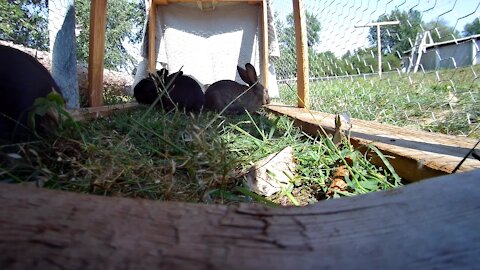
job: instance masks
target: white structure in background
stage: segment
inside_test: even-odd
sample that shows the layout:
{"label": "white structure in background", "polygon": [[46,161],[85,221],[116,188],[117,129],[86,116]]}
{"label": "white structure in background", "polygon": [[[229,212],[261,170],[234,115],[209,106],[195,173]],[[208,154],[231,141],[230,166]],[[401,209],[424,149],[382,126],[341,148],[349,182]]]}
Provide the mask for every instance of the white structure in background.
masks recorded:
{"label": "white structure in background", "polygon": [[66,103],[68,109],[79,108],[79,91],[77,75],[76,43],[75,38],[75,15],[74,0],[50,0],[49,5],[48,24],[52,67],[51,72],[54,79],[60,88]]}
{"label": "white structure in background", "polygon": [[[260,68],[261,64],[260,50],[261,40],[261,10],[258,6],[245,3],[214,2],[213,7],[210,3],[197,1],[197,3],[179,3],[157,6],[156,28],[156,37],[157,69],[167,67],[172,73],[181,69],[185,74],[193,77],[202,85],[209,85],[219,80],[228,79],[244,84],[237,72],[236,65],[244,66],[248,62],[254,65],[258,73],[262,72]],[[132,89],[139,81],[147,76],[148,59],[147,54],[148,43],[147,16],[144,31],[144,36],[141,55],[145,58],[138,64]],[[274,12],[270,10],[271,5],[268,3],[269,57],[279,57],[279,50],[273,16]],[[278,97],[278,88],[272,61],[269,61],[269,69],[270,73],[268,77],[269,93],[270,97]],[[150,8],[148,2],[147,11]]]}
{"label": "white structure in background", "polygon": [[475,35],[443,42],[434,43],[429,31],[417,35],[416,41],[411,51],[404,52],[406,54],[410,53],[410,57],[403,57],[403,72],[416,72],[420,69],[425,71],[449,68],[455,68],[479,64],[480,62],[480,35]]}

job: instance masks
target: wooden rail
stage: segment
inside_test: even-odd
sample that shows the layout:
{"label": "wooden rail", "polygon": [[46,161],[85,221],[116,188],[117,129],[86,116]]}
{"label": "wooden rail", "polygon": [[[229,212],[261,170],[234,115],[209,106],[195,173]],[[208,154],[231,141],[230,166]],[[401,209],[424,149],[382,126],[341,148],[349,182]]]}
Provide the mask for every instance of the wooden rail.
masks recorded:
{"label": "wooden rail", "polygon": [[[369,144],[373,144],[387,156],[390,162],[400,176],[409,181],[416,181],[428,178],[451,173],[455,167],[475,144],[475,140],[462,137],[412,130],[402,127],[393,126],[366,120],[352,119],[351,141],[354,146],[360,149],[366,150]],[[333,134],[335,129],[334,124],[334,115],[283,105],[267,105],[267,109],[275,113],[288,116],[294,119],[296,125],[306,132],[313,135],[322,134],[324,129],[327,134]],[[480,161],[469,157],[463,164],[459,171],[468,171],[480,168]],[[373,162],[379,165],[384,165],[378,158],[374,158]]]}
{"label": "wooden rail", "polygon": [[110,115],[116,112],[128,110],[133,109],[139,106],[139,104],[135,102],[131,103],[112,105],[108,105],[95,107],[83,108],[68,111],[72,117],[75,121],[80,121],[99,118]]}
{"label": "wooden rail", "polygon": [[194,204],[96,196],[13,185],[0,184],[0,268],[5,269],[124,269],[128,268],[149,269],[389,269],[476,269],[480,263],[480,213],[480,169],[469,173],[452,175],[424,181],[393,190],[346,198],[323,201],[309,207],[297,208],[268,208],[253,204],[219,205]]}

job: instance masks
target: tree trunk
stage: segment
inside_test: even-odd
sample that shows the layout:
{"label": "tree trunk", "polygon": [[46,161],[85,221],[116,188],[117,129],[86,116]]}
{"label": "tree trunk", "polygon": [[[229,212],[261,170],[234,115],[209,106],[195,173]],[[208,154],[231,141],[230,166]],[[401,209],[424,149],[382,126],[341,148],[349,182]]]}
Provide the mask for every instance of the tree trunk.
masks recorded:
{"label": "tree trunk", "polygon": [[0,266],[4,269],[124,269],[128,268],[151,269],[320,269],[329,268],[352,269],[423,269],[476,268],[480,263],[480,184],[480,169],[469,173],[446,176],[409,185],[399,189],[348,198],[325,201],[303,208],[271,208],[250,204],[224,206],[141,200],[95,196],[26,187],[19,185],[0,185]]}

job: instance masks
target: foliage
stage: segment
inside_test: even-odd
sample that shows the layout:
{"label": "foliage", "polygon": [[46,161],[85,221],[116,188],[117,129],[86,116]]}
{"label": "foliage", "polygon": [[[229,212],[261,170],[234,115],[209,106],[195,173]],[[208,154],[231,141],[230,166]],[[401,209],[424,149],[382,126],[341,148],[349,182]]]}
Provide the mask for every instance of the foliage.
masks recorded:
{"label": "foliage", "polygon": [[[422,33],[422,24],[421,13],[416,10],[403,11],[396,9],[391,11],[391,13],[387,15],[381,15],[376,22],[393,21],[399,20],[400,24],[381,27],[381,33],[382,49],[392,52],[397,51],[401,53],[411,49],[411,46],[409,40],[415,41],[417,33]],[[368,38],[371,45],[375,46],[377,43],[377,31],[376,27],[371,27],[369,31],[369,36]]]}
{"label": "foliage", "polygon": [[47,19],[48,11],[48,1],[44,0],[16,0],[10,1],[2,0],[0,3],[0,40],[7,40],[33,48],[41,50],[48,50],[48,23]]}
{"label": "foliage", "polygon": [[[381,80],[377,76],[363,77],[330,78],[331,80],[310,82],[310,93],[311,109],[329,113],[348,111],[355,118],[366,120],[377,121],[382,123],[444,133],[451,135],[461,135],[480,139],[480,83],[476,78],[476,74],[480,73],[480,66],[476,66],[426,73],[421,72],[414,74],[394,73],[384,74]],[[297,103],[297,92],[295,87],[284,84],[280,86],[280,101],[286,104],[293,105]]]}
{"label": "foliage", "polygon": [[[141,38],[142,28],[145,17],[145,9],[143,0],[139,0],[135,2],[131,0],[116,0],[114,1],[108,1],[107,11],[105,67],[109,69],[116,70],[127,67],[129,63],[136,63],[135,59],[128,52],[125,46],[125,41],[136,43],[140,42]],[[88,62],[90,11],[90,1],[86,0],[75,0],[77,22],[81,30],[80,34],[77,39],[77,56],[78,60]]]}
{"label": "foliage", "polygon": [[433,41],[436,42],[441,42],[451,40],[460,37],[460,34],[458,30],[457,30],[453,27],[448,25],[448,22],[444,19],[437,19],[439,20],[429,22],[424,24],[424,28],[425,30],[429,30],[432,36]]}
{"label": "foliage", "polygon": [[[269,205],[305,205],[327,198],[348,196],[400,186],[400,178],[388,166],[386,170],[373,166],[370,160],[371,155],[363,155],[346,142],[339,146],[333,144],[330,137],[310,137],[294,127],[292,120],[284,116],[280,117],[272,114],[245,115],[226,117],[210,113],[190,115],[177,111],[169,114],[150,108],[142,107],[133,111],[116,113],[110,117],[79,124],[76,131],[62,134],[57,138],[50,138],[20,145],[0,146],[0,181],[22,182],[31,181],[48,188],[103,195],[143,198],[162,200],[213,203],[250,202],[255,201]],[[242,185],[244,177],[253,163],[288,146],[293,147],[296,164],[296,175],[282,192],[267,198],[263,198],[248,191]],[[340,168],[344,171],[343,188],[334,187],[333,182]]]}
{"label": "foliage", "polygon": [[[275,17],[277,21],[275,21],[279,37],[281,59],[276,62],[277,73],[283,78],[289,78],[296,77],[296,66],[291,64],[295,62],[296,57],[295,44],[295,34],[293,14],[289,14],[286,18],[286,24],[279,19],[278,12]],[[309,55],[313,55],[314,53],[313,47],[320,42],[320,37],[321,25],[319,19],[313,14],[307,11],[306,13],[307,33],[307,41],[309,49]]]}
{"label": "foliage", "polygon": [[480,22],[479,18],[475,18],[472,22],[468,23],[464,26],[463,34],[464,36],[468,36],[478,34],[480,34]]}

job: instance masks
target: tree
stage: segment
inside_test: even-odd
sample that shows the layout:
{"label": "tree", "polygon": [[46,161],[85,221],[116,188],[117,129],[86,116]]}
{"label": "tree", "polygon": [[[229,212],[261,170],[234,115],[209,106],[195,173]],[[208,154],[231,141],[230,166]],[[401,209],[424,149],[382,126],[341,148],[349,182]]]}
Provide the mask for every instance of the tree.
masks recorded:
{"label": "tree", "polygon": [[[308,47],[312,47],[320,42],[320,38],[321,24],[317,17],[313,14],[307,11],[306,13],[307,33],[307,41]],[[281,42],[285,42],[286,46],[295,48],[295,34],[293,12],[286,17],[287,25],[280,31],[281,35],[279,39]]]}
{"label": "tree", "polygon": [[0,39],[3,40],[13,41],[15,43],[24,45],[31,48],[42,50],[48,50],[48,23],[47,19],[48,11],[48,1],[44,0],[20,0],[8,1],[2,0],[0,3]]}
{"label": "tree", "polygon": [[[422,32],[422,25],[421,12],[414,10],[402,11],[395,9],[388,15],[383,15],[378,18],[377,22],[392,21],[398,20],[401,24],[388,26],[381,29],[381,33],[382,49],[393,52],[399,51],[401,53],[411,49],[412,45],[410,42],[414,43],[416,38],[417,33]],[[368,38],[371,45],[376,46],[377,42],[377,31],[376,27],[371,27],[369,31],[369,36]]]}
{"label": "tree", "polygon": [[[136,43],[140,43],[143,23],[145,19],[145,12],[144,1],[140,0],[135,2],[131,0],[117,0],[113,1],[108,1],[107,14],[107,21],[105,63],[105,67],[110,69],[117,70],[127,68],[129,63],[135,63],[134,57],[129,54],[124,44],[125,41]],[[90,10],[90,0],[76,0],[77,23],[82,30],[77,39],[77,58],[82,61],[88,61]]]}
{"label": "tree", "polygon": [[[48,0],[0,0],[0,40],[7,40],[33,48],[41,50],[49,50],[48,33]],[[132,43],[136,43],[140,42],[145,14],[144,0],[116,0],[114,1],[108,1],[105,67],[111,69],[118,70],[126,67],[130,63],[136,63],[133,57],[129,55],[124,43],[127,41]],[[77,59],[84,62],[88,61],[90,11],[90,0],[75,0],[77,26],[82,30],[77,38]]]}
{"label": "tree", "polygon": [[[277,21],[275,21],[279,36],[280,50],[280,58],[276,62],[276,68],[280,78],[289,78],[296,77],[295,50],[295,34],[293,14],[289,14],[286,18],[285,23],[279,19],[278,12],[275,17]],[[314,52],[312,48],[315,45],[319,43],[320,39],[321,24],[317,17],[313,14],[306,11],[307,33],[307,42],[309,49],[309,57],[311,57]]]}
{"label": "tree", "polygon": [[439,20],[429,22],[424,24],[424,28],[425,30],[429,30],[432,36],[434,42],[439,42],[451,40],[455,38],[460,36],[460,34],[458,30],[457,29],[456,31],[454,27],[448,25],[448,22],[444,19],[437,19]]}
{"label": "tree", "polygon": [[480,20],[477,18],[470,23],[467,23],[464,27],[463,34],[464,36],[468,36],[478,34],[480,34]]}

